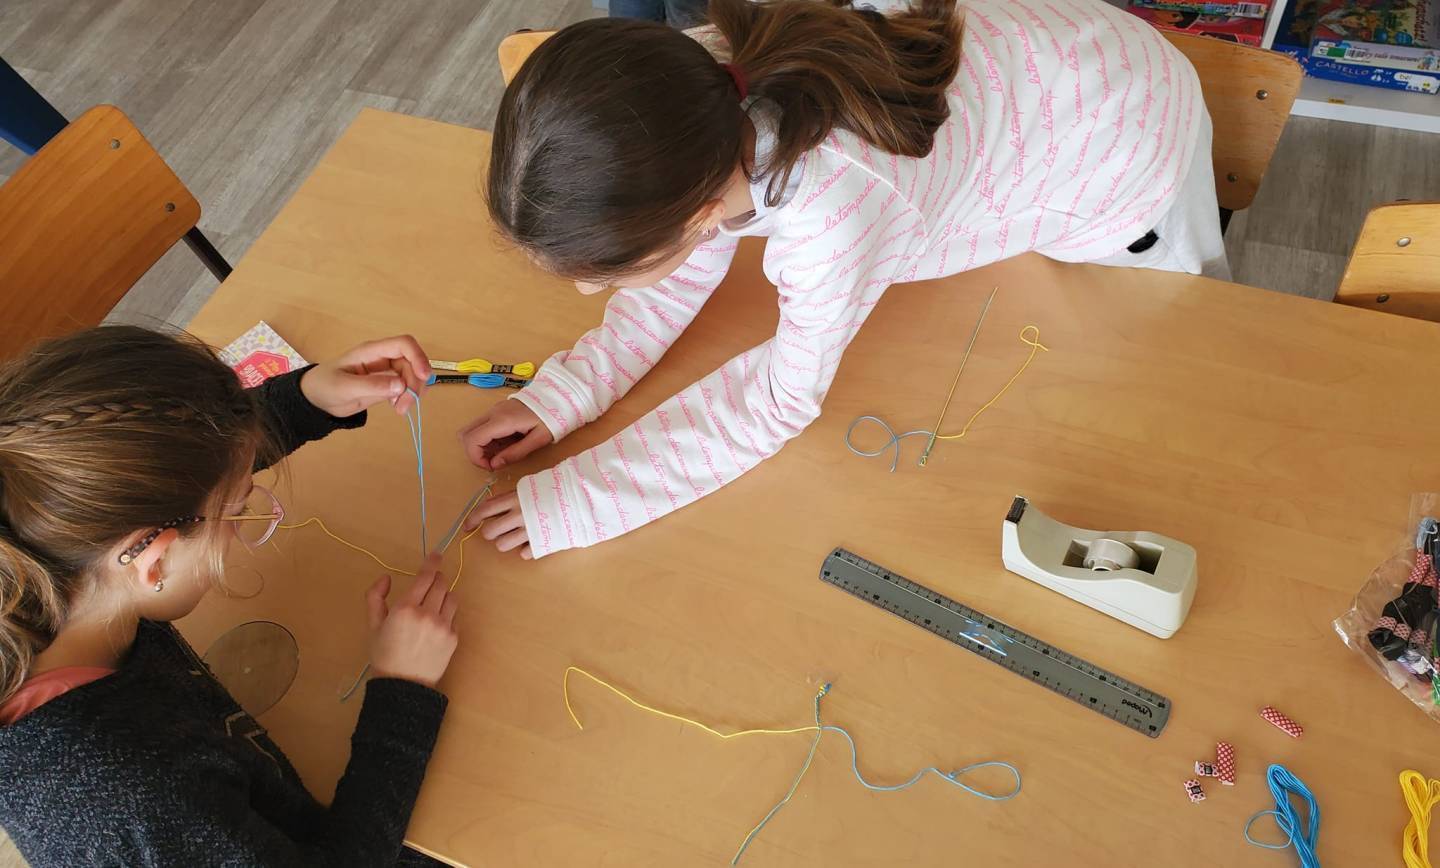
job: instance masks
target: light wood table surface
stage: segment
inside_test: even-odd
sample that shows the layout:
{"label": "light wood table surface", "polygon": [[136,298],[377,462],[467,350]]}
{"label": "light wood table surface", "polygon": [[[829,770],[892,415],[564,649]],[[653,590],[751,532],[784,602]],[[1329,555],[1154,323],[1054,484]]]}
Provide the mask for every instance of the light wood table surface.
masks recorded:
{"label": "light wood table surface", "polygon": [[[527,563],[476,541],[467,544],[458,652],[443,684],[450,707],[408,840],[459,865],[672,866],[722,863],[789,784],[808,748],[805,734],[724,741],[635,710],[601,688],[579,681],[573,695],[587,729],[577,732],[561,701],[564,667],[582,665],[654,704],[727,728],[804,725],[817,682],[834,681],[824,714],[856,735],[866,775],[891,783],[922,767],[1005,758],[1024,771],[1023,795],[992,805],[931,779],[903,793],[869,793],[853,780],[844,742],[827,736],[799,793],[746,852],[745,865],[1289,865],[1295,857],[1248,847],[1240,835],[1246,817],[1272,805],[1262,777],[1267,762],[1283,761],[1315,789],[1324,813],[1319,849],[1325,865],[1393,865],[1406,815],[1395,777],[1403,767],[1440,775],[1436,727],[1343,646],[1330,626],[1371,571],[1405,536],[1410,493],[1440,487],[1434,449],[1440,409],[1426,385],[1440,363],[1440,326],[1196,278],[1061,264],[1027,255],[954,278],[892,289],[848,352],[820,419],[782,452],[720,493],[616,541]],[[196,334],[222,345],[263,317],[309,359],[325,359],[368,337],[413,332],[434,357],[540,361],[598,322],[603,299],[582,297],[494,239],[479,191],[490,137],[484,132],[365,110],[193,323]],[[200,650],[236,623],[270,618],[292,629],[300,648],[300,675],[288,695],[262,719],[316,793],[327,799],[344,764],[359,703],[336,700],[366,662],[363,592],[379,570],[308,528],[282,532],[258,559],[267,587],[248,602],[213,596],[181,626]],[[1159,740],[1145,738],[819,582],[819,564],[839,544],[1172,698],[1175,714]],[[1080,527],[1155,530],[1196,547],[1201,581],[1188,622],[1173,639],[1160,641],[1003,570],[1000,522],[1017,492],[1057,519]],[[342,432],[296,453],[282,487],[293,517],[321,515],[338,531],[409,567],[418,549],[415,466],[403,420],[381,410],[361,432]],[[606,416],[518,469],[537,470],[604,438],[773,330],[776,300],[750,241],[714,299],[656,370]],[[1025,358],[1018,331],[1033,322],[1050,348],[963,441],[941,444],[925,470],[913,464],[921,444],[909,441],[899,470],[849,454],[841,437],[854,416],[873,412],[906,429],[931,424],[985,295],[1001,287],[957,394],[949,425],[956,428]],[[458,387],[437,389],[424,401],[432,535],[439,534],[482,480],[457,448],[454,431],[500,395]],[[1238,747],[1239,786],[1207,785],[1208,801],[1190,805],[1181,784],[1222,739]],[[1257,716],[1272,703],[1307,728],[1294,742]]]}

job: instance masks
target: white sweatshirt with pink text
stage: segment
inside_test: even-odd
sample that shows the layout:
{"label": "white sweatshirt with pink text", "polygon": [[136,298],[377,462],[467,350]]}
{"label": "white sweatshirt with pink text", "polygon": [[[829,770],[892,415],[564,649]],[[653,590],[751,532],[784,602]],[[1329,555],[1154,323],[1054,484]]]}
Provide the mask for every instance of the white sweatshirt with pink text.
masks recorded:
{"label": "white sweatshirt with pink text", "polygon": [[961,67],[950,91],[951,114],[926,158],[896,157],[839,130],[805,158],[792,194],[783,206],[700,245],[680,269],[651,288],[616,291],[600,325],[545,363],[532,384],[517,395],[559,439],[601,415],[653,367],[698,313],[729,268],[740,235],[767,235],[763,272],[778,289],[779,320],[775,336],[688,387],[608,441],[518,483],[521,508],[534,556],[594,544],[626,533],[714,492],[774,454],[818,416],[842,354],[886,289],[893,284],[945,276],[1032,250],[1062,261],[1084,262],[1112,255],[1144,235],[1172,203],[1195,153],[1205,110],[1197,78],[1191,65],[1147,23],[1099,0],[965,0]]}

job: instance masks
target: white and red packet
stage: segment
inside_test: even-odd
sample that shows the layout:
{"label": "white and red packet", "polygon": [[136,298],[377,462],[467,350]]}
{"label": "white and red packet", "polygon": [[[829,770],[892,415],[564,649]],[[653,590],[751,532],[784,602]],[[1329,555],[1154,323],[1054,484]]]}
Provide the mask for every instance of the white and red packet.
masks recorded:
{"label": "white and red packet", "polygon": [[270,378],[300,369],[309,363],[265,322],[261,321],[218,353],[221,360],[235,370],[243,385],[248,388],[254,388]]}

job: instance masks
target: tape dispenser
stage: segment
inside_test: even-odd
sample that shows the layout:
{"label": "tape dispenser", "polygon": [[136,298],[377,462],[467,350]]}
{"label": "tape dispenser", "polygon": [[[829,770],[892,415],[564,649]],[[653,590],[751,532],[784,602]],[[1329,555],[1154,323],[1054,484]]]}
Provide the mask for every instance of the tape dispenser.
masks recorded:
{"label": "tape dispenser", "polygon": [[1190,609],[1198,579],[1195,550],[1183,542],[1145,531],[1105,532],[1072,527],[1049,518],[1031,505],[1025,497],[1016,496],[1002,525],[1002,557],[1007,569],[1160,638],[1169,638],[1180,628]]}

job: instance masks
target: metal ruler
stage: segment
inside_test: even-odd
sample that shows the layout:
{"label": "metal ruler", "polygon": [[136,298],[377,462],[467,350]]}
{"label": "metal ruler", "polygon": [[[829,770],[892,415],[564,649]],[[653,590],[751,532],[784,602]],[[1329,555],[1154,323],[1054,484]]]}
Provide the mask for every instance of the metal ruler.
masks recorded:
{"label": "metal ruler", "polygon": [[922,586],[839,547],[825,559],[820,576],[821,580],[900,617],[984,658],[1151,738],[1157,738],[1168,722],[1171,706],[1169,699]]}

